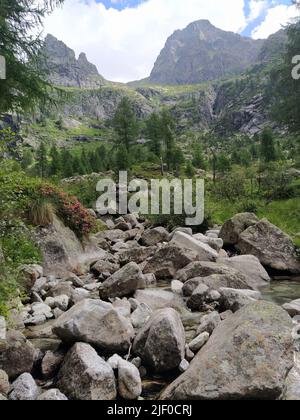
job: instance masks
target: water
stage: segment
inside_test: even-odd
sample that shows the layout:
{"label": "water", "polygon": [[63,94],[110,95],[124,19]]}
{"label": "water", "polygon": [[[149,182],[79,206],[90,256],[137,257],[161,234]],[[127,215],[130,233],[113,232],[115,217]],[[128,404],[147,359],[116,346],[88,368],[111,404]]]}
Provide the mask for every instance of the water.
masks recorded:
{"label": "water", "polygon": [[262,289],[261,290],[262,295],[265,300],[273,302],[279,305],[283,305],[284,304],[300,298],[300,277],[293,277],[287,278],[277,278],[273,279],[269,286]]}

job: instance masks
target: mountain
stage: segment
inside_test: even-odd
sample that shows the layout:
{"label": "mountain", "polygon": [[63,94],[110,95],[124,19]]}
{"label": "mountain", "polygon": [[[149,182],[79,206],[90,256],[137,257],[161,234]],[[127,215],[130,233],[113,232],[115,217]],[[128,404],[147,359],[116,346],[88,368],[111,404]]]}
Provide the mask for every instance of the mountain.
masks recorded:
{"label": "mountain", "polygon": [[179,85],[188,84],[193,84],[222,79],[234,76],[243,72],[256,61],[263,45],[265,41],[243,37],[234,33],[221,30],[215,27],[207,20],[201,20],[190,24],[183,30],[178,30],[168,39],[155,64],[150,76],[150,83]]}
{"label": "mountain", "polygon": [[81,53],[77,59],[74,51],[67,46],[52,35],[47,35],[44,43],[43,54],[43,62],[42,66],[46,69],[49,74],[48,79],[51,83],[58,86],[82,88],[95,89],[103,86],[106,82],[104,78],[99,73],[96,66],[90,63],[84,53]]}

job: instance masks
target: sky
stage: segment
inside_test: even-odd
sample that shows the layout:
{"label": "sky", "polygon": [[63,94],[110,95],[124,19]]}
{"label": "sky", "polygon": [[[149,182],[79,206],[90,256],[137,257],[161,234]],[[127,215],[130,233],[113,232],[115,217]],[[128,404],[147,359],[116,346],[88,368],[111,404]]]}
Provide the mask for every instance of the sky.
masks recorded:
{"label": "sky", "polygon": [[209,19],[213,25],[221,29],[235,32],[255,39],[266,38],[280,29],[300,13],[292,4],[292,0],[140,0],[65,0],[64,5],[56,9],[45,21],[45,34],[50,33],[64,42],[78,54],[85,51],[90,62],[96,64],[99,71],[107,80],[125,82],[142,79],[149,76],[155,62],[168,37],[177,29],[184,29],[189,23],[201,19]]}

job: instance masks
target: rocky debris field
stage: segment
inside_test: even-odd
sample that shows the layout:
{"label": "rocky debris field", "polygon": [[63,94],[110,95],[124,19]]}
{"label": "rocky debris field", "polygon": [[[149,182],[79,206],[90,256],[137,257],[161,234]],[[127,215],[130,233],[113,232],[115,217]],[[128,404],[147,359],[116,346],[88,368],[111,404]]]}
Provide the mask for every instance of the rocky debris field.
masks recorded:
{"label": "rocky debris field", "polygon": [[219,400],[230,399],[300,399],[300,364],[295,342],[300,304],[299,300],[280,306],[263,300],[260,290],[271,282],[267,268],[294,273],[300,273],[300,263],[291,239],[266,220],[258,220],[254,214],[243,213],[226,222],[222,228],[217,227],[203,234],[194,234],[190,228],[178,228],[171,233],[162,227],[149,227],[147,223],[133,215],[107,221],[107,231],[99,232],[93,239],[100,251],[84,272],[67,272],[60,279],[57,275],[44,275],[43,266],[23,266],[29,298],[12,310],[7,320],[0,318],[0,400],[131,400],[151,398],[182,400],[187,399]]}

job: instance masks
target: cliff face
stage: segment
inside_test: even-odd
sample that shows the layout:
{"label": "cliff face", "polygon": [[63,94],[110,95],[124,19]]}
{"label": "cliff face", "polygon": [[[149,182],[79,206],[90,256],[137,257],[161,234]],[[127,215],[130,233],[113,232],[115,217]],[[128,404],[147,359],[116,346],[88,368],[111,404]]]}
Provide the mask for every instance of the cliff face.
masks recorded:
{"label": "cliff face", "polygon": [[257,60],[263,41],[246,38],[234,33],[224,31],[214,27],[208,20],[200,20],[189,25],[186,29],[177,31],[168,39],[155,64],[150,77],[150,82],[162,84],[189,84],[200,83],[213,80],[217,80],[236,75],[241,73]]}
{"label": "cliff face", "polygon": [[62,42],[58,40],[52,35],[47,35],[45,40],[43,53],[44,57],[43,64],[49,74],[48,79],[51,83],[58,86],[82,88],[87,88],[92,89],[101,87],[105,84],[105,80],[99,73],[96,66],[90,63],[84,53],[81,53],[78,59],[77,59],[74,51],[68,47]]}

